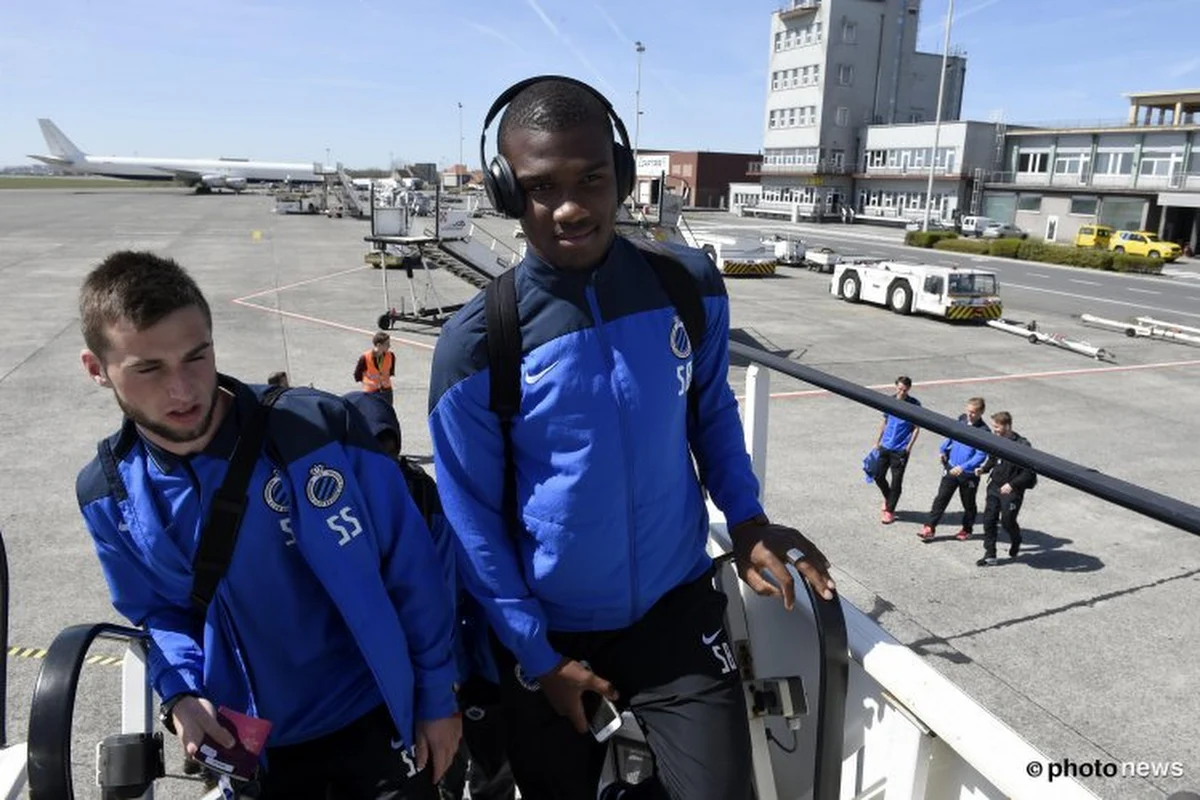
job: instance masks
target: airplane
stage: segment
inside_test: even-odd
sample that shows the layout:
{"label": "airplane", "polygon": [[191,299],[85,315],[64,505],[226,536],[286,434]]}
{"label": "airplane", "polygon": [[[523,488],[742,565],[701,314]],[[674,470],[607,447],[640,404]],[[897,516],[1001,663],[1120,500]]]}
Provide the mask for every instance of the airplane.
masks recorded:
{"label": "airplane", "polygon": [[38,121],[51,155],[29,155],[29,157],[68,172],[137,180],[175,180],[196,188],[199,193],[225,187],[237,193],[252,183],[283,183],[298,184],[323,182],[326,169],[316,162],[298,163],[255,161],[239,158],[194,159],[88,155],[77,147],[50,119],[40,117]]}

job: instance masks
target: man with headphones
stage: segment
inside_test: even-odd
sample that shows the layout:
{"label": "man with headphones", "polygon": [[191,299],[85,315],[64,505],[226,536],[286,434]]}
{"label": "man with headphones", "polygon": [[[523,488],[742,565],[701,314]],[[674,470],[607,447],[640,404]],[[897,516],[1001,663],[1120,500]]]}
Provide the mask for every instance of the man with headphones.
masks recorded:
{"label": "man with headphones", "polygon": [[[507,327],[497,331],[494,292],[473,299],[443,329],[435,351],[430,394],[430,425],[443,508],[459,539],[460,577],[482,606],[495,635],[510,759],[523,798],[595,798],[606,749],[589,735],[585,710],[604,696],[635,715],[655,756],[654,795],[687,800],[752,798],[752,770],[746,713],[733,652],[724,623],[725,595],[714,586],[703,488],[729,520],[739,574],[760,594],[781,596],[790,610],[796,593],[788,562],[827,600],[834,599],[827,559],[796,530],[772,524],[762,511],[728,375],[729,306],[721,276],[704,253],[683,247],[669,253],[703,310],[700,341],[691,337],[653,258],[614,232],[618,205],[632,190],[635,168],[624,126],[606,99],[584,83],[555,75],[523,80],[500,95],[485,118],[481,146],[487,192],[497,210],[521,220],[528,254],[505,280],[514,294]],[[513,334],[520,356],[516,411],[504,417],[497,404],[497,357]],[[501,111],[498,156],[484,156],[487,128]]]}

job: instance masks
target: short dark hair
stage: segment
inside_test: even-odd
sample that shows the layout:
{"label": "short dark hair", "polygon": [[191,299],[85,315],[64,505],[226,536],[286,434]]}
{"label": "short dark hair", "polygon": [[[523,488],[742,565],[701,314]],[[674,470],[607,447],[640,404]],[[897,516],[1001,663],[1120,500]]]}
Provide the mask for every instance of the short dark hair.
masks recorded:
{"label": "short dark hair", "polygon": [[277,371],[270,374],[267,379],[267,384],[271,386],[285,386],[288,382],[288,375],[286,371]]}
{"label": "short dark hair", "polygon": [[515,96],[506,108],[501,118],[498,136],[499,146],[502,150],[512,132],[519,129],[547,132],[559,132],[591,125],[601,125],[611,138],[613,133],[605,106],[596,95],[584,87],[569,81],[550,79],[532,84]]}
{"label": "short dark hair", "polygon": [[211,309],[195,280],[175,261],[147,251],[125,251],[113,252],[88,274],[80,290],[79,309],[83,338],[88,349],[102,361],[109,344],[104,332],[108,326],[126,320],[139,331],[151,327],[175,311],[194,306],[201,311],[210,329],[212,325]]}
{"label": "short dark hair", "polygon": [[1013,421],[1011,413],[1007,411],[1000,411],[995,413],[991,417],[991,419],[998,424],[1006,426],[1011,426]]}
{"label": "short dark hair", "polygon": [[905,375],[901,375],[896,378],[895,383],[898,384],[903,384],[906,388],[911,388],[912,384],[912,380],[909,376]]}
{"label": "short dark hair", "polygon": [[390,342],[390,336],[387,332],[379,331],[372,336],[372,345],[377,346]]}

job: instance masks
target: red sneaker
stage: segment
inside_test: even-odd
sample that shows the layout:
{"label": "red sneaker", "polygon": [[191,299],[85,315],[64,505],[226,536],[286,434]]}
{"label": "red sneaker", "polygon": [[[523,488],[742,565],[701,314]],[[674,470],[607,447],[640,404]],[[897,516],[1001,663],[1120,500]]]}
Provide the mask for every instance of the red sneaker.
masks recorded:
{"label": "red sneaker", "polygon": [[970,537],[971,533],[964,528],[959,530],[955,535],[955,538],[960,541],[966,541]]}
{"label": "red sneaker", "polygon": [[921,531],[918,535],[922,540],[929,540],[933,538],[935,534],[935,528],[929,525],[924,525]]}

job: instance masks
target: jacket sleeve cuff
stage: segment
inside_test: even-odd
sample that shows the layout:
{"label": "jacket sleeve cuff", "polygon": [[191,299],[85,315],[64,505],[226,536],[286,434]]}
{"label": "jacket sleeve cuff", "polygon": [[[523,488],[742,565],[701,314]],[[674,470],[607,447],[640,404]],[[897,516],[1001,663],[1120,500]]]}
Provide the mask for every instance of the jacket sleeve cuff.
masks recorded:
{"label": "jacket sleeve cuff", "polygon": [[416,691],[415,714],[416,719],[424,721],[445,718],[453,715],[457,710],[457,703],[454,693],[454,686],[457,675],[456,663],[452,660],[435,669],[417,669],[416,674]]}
{"label": "jacket sleeve cuff", "polygon": [[451,717],[458,711],[457,701],[451,685],[446,685],[438,690],[428,689],[418,690],[415,707],[415,716],[418,721],[429,721]]}
{"label": "jacket sleeve cuff", "polygon": [[548,673],[557,667],[562,658],[550,645],[546,637],[538,637],[527,644],[516,657],[526,675],[534,677],[539,677]]}
{"label": "jacket sleeve cuff", "polygon": [[156,690],[162,701],[166,701],[177,695],[187,693],[203,697],[203,684],[201,675],[190,670],[178,669],[169,669],[162,672],[154,682]]}
{"label": "jacket sleeve cuff", "polygon": [[735,526],[759,515],[766,515],[762,506],[755,498],[750,498],[749,502],[741,501],[727,509],[721,509],[725,516],[728,530],[732,531]]}

